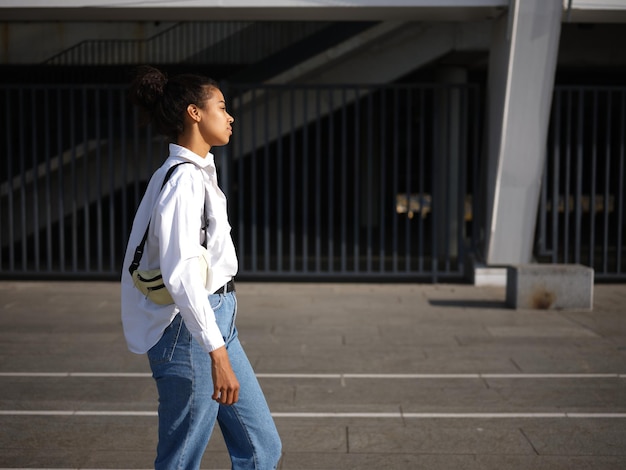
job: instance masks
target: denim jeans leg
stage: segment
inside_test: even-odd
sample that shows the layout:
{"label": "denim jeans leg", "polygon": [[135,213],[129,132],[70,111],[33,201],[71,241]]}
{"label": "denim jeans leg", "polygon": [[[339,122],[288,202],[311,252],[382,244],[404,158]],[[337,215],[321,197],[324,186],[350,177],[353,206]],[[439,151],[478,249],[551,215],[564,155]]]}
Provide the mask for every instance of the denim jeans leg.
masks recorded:
{"label": "denim jeans leg", "polygon": [[223,306],[233,313],[230,321],[226,321],[227,316],[216,313],[221,330],[224,335],[230,361],[240,385],[239,400],[236,404],[229,406],[220,405],[217,419],[230,454],[233,470],[268,470],[275,469],[280,459],[282,450],[281,442],[268,406],[255,374],[239,340],[235,320],[237,312],[237,300],[235,292],[223,296]]}
{"label": "denim jeans leg", "polygon": [[171,470],[178,469],[182,470],[199,469],[202,458],[213,429],[219,406],[211,397],[213,389],[212,385],[210,356],[192,338],[179,314],[164,333],[163,338],[147,353],[157,386],[159,397],[159,435],[155,465],[155,469]]}
{"label": "denim jeans leg", "polygon": [[268,470],[276,468],[280,460],[282,451],[280,438],[263,393],[252,368],[238,339],[234,338],[229,342],[228,349],[230,360],[240,384],[239,402],[231,406],[220,406],[217,419],[231,457],[233,470]]}

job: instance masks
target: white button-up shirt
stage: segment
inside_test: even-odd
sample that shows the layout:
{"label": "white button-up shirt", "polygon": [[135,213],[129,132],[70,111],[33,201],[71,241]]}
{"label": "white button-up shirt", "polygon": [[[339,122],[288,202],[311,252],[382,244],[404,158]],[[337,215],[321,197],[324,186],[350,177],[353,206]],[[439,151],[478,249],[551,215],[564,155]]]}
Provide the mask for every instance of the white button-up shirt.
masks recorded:
{"label": "white button-up shirt", "polygon": [[[219,188],[213,154],[209,153],[204,158],[181,146],[169,144],[170,155],[161,167],[152,176],[135,216],[125,255],[121,280],[121,312],[124,332],[129,350],[142,355],[158,342],[165,329],[179,312],[192,335],[209,353],[225,344],[216,322],[214,313],[208,299],[208,294],[215,291],[234,277],[238,267],[237,259],[227,215],[226,197]],[[139,269],[161,269],[164,282],[176,304],[170,305],[158,305],[150,301],[135,287],[128,269],[133,259],[134,253],[144,234],[149,222],[150,227]],[[207,251],[212,271],[212,281],[210,286],[203,286],[198,258],[204,237],[205,217],[208,222],[206,230]],[[192,162],[177,167],[161,191],[161,187],[166,173],[171,166],[184,162]]]}

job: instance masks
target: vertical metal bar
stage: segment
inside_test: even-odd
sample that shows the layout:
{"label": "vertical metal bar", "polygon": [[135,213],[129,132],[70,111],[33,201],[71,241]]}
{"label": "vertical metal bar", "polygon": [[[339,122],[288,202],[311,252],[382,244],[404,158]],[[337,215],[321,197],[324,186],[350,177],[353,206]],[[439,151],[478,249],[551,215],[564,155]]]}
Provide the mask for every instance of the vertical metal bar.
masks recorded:
{"label": "vertical metal bar", "polygon": [[89,250],[90,244],[89,230],[90,222],[90,213],[89,200],[91,183],[88,172],[88,144],[89,140],[88,131],[88,113],[87,106],[88,98],[87,87],[82,88],[82,104],[83,114],[82,118],[83,140],[83,199],[84,223],[83,237],[84,247],[83,253],[85,257],[84,269],[87,273],[91,270],[90,254]]}
{"label": "vertical metal bar", "polygon": [[[441,213],[443,216],[443,230],[444,234],[443,245],[441,252],[443,256],[443,272],[447,273],[450,271],[451,243],[450,223],[452,219],[451,199],[449,193],[445,197],[445,204]],[[454,123],[452,123],[452,111],[454,96],[456,88],[453,84],[441,84],[442,95],[444,98],[445,106],[443,119],[445,119],[445,136],[451,136]],[[451,163],[457,157],[452,154],[452,148],[449,138],[444,141],[437,140],[440,150],[446,157],[446,162]],[[447,166],[440,170],[445,173],[445,181],[449,181],[451,171]]]}
{"label": "vertical metal bar", "polygon": [[605,129],[606,129],[605,139],[606,143],[605,150],[605,168],[604,191],[604,202],[605,206],[604,215],[604,224],[603,231],[604,235],[603,240],[603,257],[602,274],[608,274],[609,242],[609,219],[608,202],[610,197],[611,173],[611,140],[612,134],[611,130],[612,106],[611,91],[607,91],[607,100],[606,123]]}
{"label": "vertical metal bar", "polygon": [[341,148],[340,159],[341,163],[340,172],[340,213],[340,260],[340,271],[343,275],[347,270],[347,235],[347,183],[347,117],[347,90],[344,85],[341,90]]}
{"label": "vertical metal bar", "polygon": [[[96,146],[96,172],[97,176],[96,185],[96,212],[97,266],[97,272],[100,273],[103,271],[103,224],[102,201],[103,196],[102,185],[102,152],[100,144],[101,140],[101,98],[99,89],[94,89],[95,103],[95,133],[97,145]],[[89,237],[93,237],[92,232]]]}
{"label": "vertical metal bar", "polygon": [[[412,128],[413,114],[412,110],[413,102],[413,97],[412,88],[408,87],[405,90],[406,96],[405,137],[405,143],[406,147],[405,154],[405,189],[407,202],[410,206],[412,191],[411,183],[412,165]],[[411,258],[411,245],[410,218],[405,219],[405,248],[404,271],[409,273]],[[420,156],[417,157],[419,162]]]}
{"label": "vertical metal bar", "polygon": [[[321,97],[321,90],[318,86],[315,90],[315,144],[315,179],[318,188],[323,187],[321,184],[321,162],[322,158],[321,151],[321,105],[320,101]],[[314,232],[315,254],[315,273],[321,273],[321,239],[322,235],[321,230],[321,191],[316,189],[314,199],[314,212],[315,228]]]}
{"label": "vertical metal bar", "polygon": [[284,270],[283,263],[283,214],[284,208],[283,185],[284,178],[283,177],[284,166],[283,147],[283,127],[282,123],[283,115],[283,95],[284,89],[281,88],[276,94],[276,104],[277,108],[276,113],[277,136],[278,134],[277,145],[276,186],[277,190],[276,201],[276,212],[277,216],[276,231],[276,242],[277,272],[282,274]]}
{"label": "vertical metal bar", "polygon": [[565,152],[565,178],[563,195],[564,213],[564,225],[563,232],[564,240],[563,244],[564,250],[563,263],[569,263],[569,230],[570,194],[571,155],[572,139],[572,116],[573,112],[572,107],[572,93],[571,90],[567,97],[567,103],[568,111],[566,119],[566,124],[567,146]]}
{"label": "vertical metal bar", "polygon": [[[65,162],[63,156],[63,131],[66,126],[63,117],[62,109],[64,108],[62,91],[59,87],[56,94],[56,114],[57,146],[57,157],[59,161],[57,179],[58,188],[57,203],[57,215],[59,230],[58,251],[58,263],[60,272],[65,272],[65,239],[64,235],[65,225],[65,212],[64,208],[65,204],[65,181],[64,174]],[[52,230],[51,221],[49,218],[49,222],[48,253],[49,272],[52,270]],[[52,194],[50,194],[48,188],[49,200],[52,201]],[[74,111],[70,108],[70,113]]]}
{"label": "vertical metal bar", "polygon": [[308,260],[308,251],[309,247],[308,232],[308,222],[309,212],[308,208],[309,200],[308,196],[309,194],[308,186],[309,150],[308,123],[308,101],[309,89],[305,87],[302,91],[302,118],[303,132],[302,155],[302,168],[301,181],[303,190],[302,205],[301,211],[302,215],[302,268],[305,273],[309,271]]}
{"label": "vertical metal bar", "polygon": [[336,159],[334,153],[334,129],[335,125],[334,120],[334,89],[329,88],[328,91],[328,143],[326,159],[329,163],[326,167],[328,183],[327,221],[328,225],[327,234],[328,256],[328,272],[331,273],[335,271],[334,254],[334,211],[335,207],[334,188],[334,167]]}
{"label": "vertical metal bar", "polygon": [[250,188],[250,193],[248,197],[251,212],[251,227],[249,232],[251,239],[250,249],[251,269],[253,273],[258,273],[258,213],[256,205],[257,196],[257,178],[254,176],[257,175],[257,143],[256,136],[257,122],[256,115],[258,111],[257,94],[257,88],[253,88],[251,92],[251,127],[250,131],[252,136],[252,151],[250,163],[251,167],[250,178],[250,182],[243,188]]}
{"label": "vertical metal bar", "polygon": [[295,129],[296,125],[296,113],[295,115],[296,96],[294,87],[289,87],[290,97],[290,151],[289,192],[289,222],[290,226],[289,235],[289,272],[293,274],[296,270],[296,216],[296,167],[297,163],[296,154],[296,147],[295,143],[296,137]]}
{"label": "vertical metal bar", "polygon": [[388,115],[387,104],[387,89],[380,89],[380,111],[379,116],[384,117],[380,120],[379,159],[379,181],[380,189],[378,202],[379,206],[379,271],[380,275],[385,272],[386,262],[386,238],[385,234],[386,226],[386,215],[388,209],[386,195],[387,195],[386,186],[386,160],[385,155],[388,149],[387,140],[387,119]]}
{"label": "vertical metal bar", "polygon": [[[619,145],[619,161],[618,184],[618,195],[616,203],[617,219],[617,242],[616,263],[617,267],[616,272],[622,275],[622,243],[623,231],[622,226],[623,222],[624,198],[624,161],[626,149],[626,138],[624,132],[621,131]],[[621,96],[620,117],[620,122],[619,129],[626,129],[626,93],[623,89],[619,92]],[[605,211],[610,210],[610,201],[605,201],[604,206]]]}
{"label": "vertical metal bar", "polygon": [[[417,172],[417,197],[420,210],[419,217],[417,220],[417,271],[424,272],[425,243],[424,228],[424,223],[426,212],[422,212],[425,208],[426,198],[424,178],[426,173],[424,166],[424,161],[426,157],[426,91],[423,86],[416,90],[418,92],[419,126],[418,133],[419,137],[418,158],[417,163],[418,167]],[[434,223],[434,215],[432,211],[432,190],[431,192],[430,206],[429,206],[431,222]]]}
{"label": "vertical metal bar", "polygon": [[459,108],[460,106],[460,123],[458,123],[460,130],[460,144],[458,159],[459,157],[458,185],[459,187],[457,207],[458,226],[456,235],[457,239],[457,274],[464,275],[465,255],[465,228],[466,212],[467,184],[469,176],[467,173],[468,169],[467,161],[468,159],[467,151],[468,145],[469,125],[468,121],[469,109],[468,111],[470,89],[465,85],[459,85],[458,88],[460,99]]}
{"label": "vertical metal bar", "polygon": [[[77,161],[76,149],[78,144],[77,140],[76,123],[77,119],[76,112],[77,108],[76,103],[76,95],[79,90],[72,86],[69,91],[70,96],[69,103],[71,111],[69,118],[70,134],[69,136],[71,148],[71,179],[72,191],[70,199],[71,203],[71,232],[72,268],[72,272],[77,274],[78,268],[78,241],[79,237],[78,230],[78,183],[76,159]],[[60,230],[59,235],[61,239],[63,234]]]}
{"label": "vertical metal bar", "polygon": [[[399,215],[398,208],[399,186],[399,130],[400,112],[399,87],[393,87],[393,112],[391,118],[393,124],[392,129],[392,193],[396,199],[396,209],[392,223],[392,263],[391,270],[394,274],[398,272],[398,253],[400,248],[399,243]],[[407,219],[410,209],[410,200],[406,200]]]}
{"label": "vertical metal bar", "polygon": [[[34,260],[33,268],[35,273],[40,273],[40,233],[39,210],[39,198],[38,161],[39,149],[38,145],[39,139],[35,138],[32,141],[33,148],[31,158],[32,172],[32,190],[31,194],[32,200],[32,220],[33,256]],[[46,159],[49,159],[49,139],[48,126],[45,126],[44,131],[44,141]],[[49,110],[48,96],[43,88],[40,95],[43,95],[44,109],[44,115],[47,117]],[[37,89],[31,88],[31,106],[39,102],[37,95]],[[33,118],[31,130],[34,136],[39,135],[39,127],[36,119]]]}
{"label": "vertical metal bar", "polygon": [[[444,235],[443,240],[443,246],[441,252],[443,256],[443,272],[450,272],[450,243],[451,239],[450,234],[450,221],[456,215],[452,213],[452,198],[446,195],[445,200],[445,208],[443,212],[443,231]],[[445,120],[445,129],[446,136],[452,135],[452,111],[455,89],[454,85],[448,84],[441,84],[441,89],[445,97],[445,109],[443,109],[443,120]],[[440,151],[446,156],[446,162],[451,163],[457,156],[452,154],[452,146],[449,138],[443,142],[439,139],[436,141],[440,147]],[[447,166],[442,170],[446,173],[444,181],[450,181],[451,171]]]}
{"label": "vertical metal bar", "polygon": [[[431,255],[432,262],[431,269],[431,278],[432,282],[437,282],[439,270],[439,263],[438,242],[437,231],[438,221],[441,216],[441,209],[442,205],[440,201],[435,198],[435,192],[431,190],[431,195],[432,199],[431,206],[431,238],[432,242]],[[431,181],[436,181],[437,160],[440,153],[439,144],[440,140],[438,127],[434,125],[432,138],[433,144],[433,151],[431,157]],[[432,95],[433,99],[433,117],[432,122],[437,123],[440,121],[439,109],[436,102],[436,96],[433,89]]]}
{"label": "vertical metal bar", "polygon": [[25,90],[21,89],[19,91],[19,116],[18,120],[19,126],[19,139],[20,155],[19,159],[20,165],[20,207],[21,229],[20,234],[21,238],[22,272],[27,270],[27,235],[26,212],[26,192],[25,163],[26,159],[25,150],[25,140],[24,133],[27,126],[26,126],[24,113],[26,109],[24,102],[24,94]]}
{"label": "vertical metal bar", "polygon": [[366,272],[371,274],[372,268],[372,244],[373,216],[372,218],[373,208],[372,192],[373,184],[373,123],[374,115],[372,94],[375,90],[371,90],[366,94],[367,108],[365,111],[367,124],[367,156],[365,181],[366,195],[365,201],[366,219]]}
{"label": "vertical metal bar", "polygon": [[577,140],[576,151],[575,178],[575,188],[574,207],[575,211],[574,260],[575,263],[580,263],[581,248],[582,218],[582,209],[581,204],[582,186],[584,131],[584,119],[585,99],[584,91],[581,90],[578,97],[578,122],[576,140]]}
{"label": "vertical metal bar", "polygon": [[114,112],[113,95],[113,90],[109,87],[107,94],[108,136],[107,140],[109,152],[108,151],[109,166],[108,170],[109,176],[108,200],[109,212],[109,273],[114,273],[116,262],[115,234],[116,230],[115,218],[115,187],[114,183],[115,177],[115,159],[113,151],[113,146],[117,139],[115,135],[113,117]]}
{"label": "vertical metal bar", "polygon": [[471,168],[468,182],[471,182],[471,192],[467,193],[471,200],[470,206],[471,214],[471,233],[467,234],[470,238],[469,243],[469,248],[471,253],[477,253],[477,249],[479,240],[479,232],[478,227],[483,216],[479,213],[478,206],[478,202],[481,197],[478,180],[479,164],[479,160],[477,148],[477,143],[480,112],[479,111],[478,98],[479,90],[473,85],[470,90],[468,109],[468,119],[471,114],[471,129],[468,137],[472,140],[470,160],[469,160]]}
{"label": "vertical metal bar", "polygon": [[[263,231],[263,241],[264,251],[263,255],[264,259],[263,268],[266,273],[270,270],[271,249],[270,248],[270,211],[271,185],[265,184],[262,189],[263,193],[262,202],[263,200],[263,219],[262,223]],[[270,182],[270,167],[272,163],[269,148],[270,133],[269,129],[270,117],[269,112],[270,102],[269,98],[270,92],[269,88],[263,89],[265,101],[263,108],[265,113],[264,124],[264,140],[263,144],[264,150],[264,167],[263,171],[264,175],[264,182]]]}
{"label": "vertical metal bar", "polygon": [[598,97],[597,90],[594,90],[592,96],[592,116],[591,157],[591,176],[590,199],[589,213],[590,217],[590,232],[589,255],[589,266],[593,268],[595,260],[595,241],[596,219],[596,189],[597,167],[598,123]]}
{"label": "vertical metal bar", "polygon": [[[7,147],[6,146],[7,184],[7,217],[2,219],[7,221],[8,226],[7,243],[10,248],[8,251],[8,268],[9,272],[14,272],[15,268],[15,252],[14,248],[15,244],[14,234],[15,226],[14,201],[14,182],[13,165],[14,155],[13,142],[12,137],[14,132],[13,125],[13,119],[11,118],[12,98],[11,88],[6,88],[4,104],[5,108],[5,127]],[[0,268],[3,268],[1,261],[0,262]],[[0,250],[0,258],[1,254],[2,250]]]}
{"label": "vertical metal bar", "polygon": [[353,269],[355,273],[359,273],[360,249],[360,204],[359,181],[361,157],[360,140],[360,104],[359,89],[354,87],[355,100],[354,109],[355,107],[354,122],[354,149],[353,158],[355,170],[353,173],[353,192],[355,209],[353,212],[354,217],[353,224],[354,231],[353,252]]}

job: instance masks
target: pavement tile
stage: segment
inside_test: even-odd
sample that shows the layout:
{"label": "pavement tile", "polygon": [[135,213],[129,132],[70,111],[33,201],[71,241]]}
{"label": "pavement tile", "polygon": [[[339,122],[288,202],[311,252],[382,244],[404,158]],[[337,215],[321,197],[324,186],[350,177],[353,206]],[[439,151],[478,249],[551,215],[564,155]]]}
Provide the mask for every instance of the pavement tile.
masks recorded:
{"label": "pavement tile", "polygon": [[[626,459],[618,457],[580,457],[558,456],[502,456],[480,455],[476,457],[476,468],[487,469],[526,470],[532,469],[535,470],[623,470],[626,466]],[[439,467],[431,467],[434,469],[440,469],[451,468],[444,465]]]}
{"label": "pavement tile", "polygon": [[539,455],[597,456],[620,456],[626,461],[626,427],[621,419],[570,419],[540,423],[530,422],[522,424],[522,429],[536,451]]}
{"label": "pavement tile", "polygon": [[523,380],[515,379],[485,379],[490,389],[500,397],[502,404],[511,410],[528,409],[529,404],[535,403],[535,411],[564,410],[575,412],[626,412],[626,380],[618,378],[603,378],[589,379],[574,378],[570,379],[527,379]]}
{"label": "pavement tile", "polygon": [[519,430],[502,428],[496,429],[488,429],[476,427],[456,425],[446,422],[429,424],[425,423],[421,426],[385,428],[381,429],[377,426],[351,426],[348,431],[349,447],[351,452],[364,453],[391,453],[442,454],[500,454],[504,455],[519,454],[534,454],[533,448]]}
{"label": "pavement tile", "polygon": [[477,464],[475,455],[422,455],[414,453],[394,453],[366,454],[353,452],[342,454],[333,454],[293,452],[285,455],[282,460],[281,470],[319,470],[342,469],[358,470],[391,469],[433,469],[478,470],[482,467]]}
{"label": "pavement tile", "polygon": [[277,423],[277,428],[281,436],[282,443],[285,450],[290,449],[297,449],[297,452],[314,453],[343,453],[347,452],[347,431],[345,426],[341,426],[318,424],[314,427],[308,426],[296,425],[289,423],[286,424],[279,420]]}

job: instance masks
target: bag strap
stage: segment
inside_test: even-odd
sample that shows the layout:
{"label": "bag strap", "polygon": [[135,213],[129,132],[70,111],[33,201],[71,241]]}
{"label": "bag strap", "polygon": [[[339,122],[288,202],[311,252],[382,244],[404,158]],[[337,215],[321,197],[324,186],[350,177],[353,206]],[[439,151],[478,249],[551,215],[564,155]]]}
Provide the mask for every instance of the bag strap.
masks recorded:
{"label": "bag strap", "polygon": [[[136,271],[138,267],[143,254],[144,246],[147,240],[148,235],[149,231],[150,219],[149,221],[146,230],[140,243],[136,248],[134,255],[133,261],[129,267],[129,271],[131,275]],[[177,166],[192,162],[181,162],[169,168],[165,176],[164,180],[162,184],[161,191],[175,170]]]}

